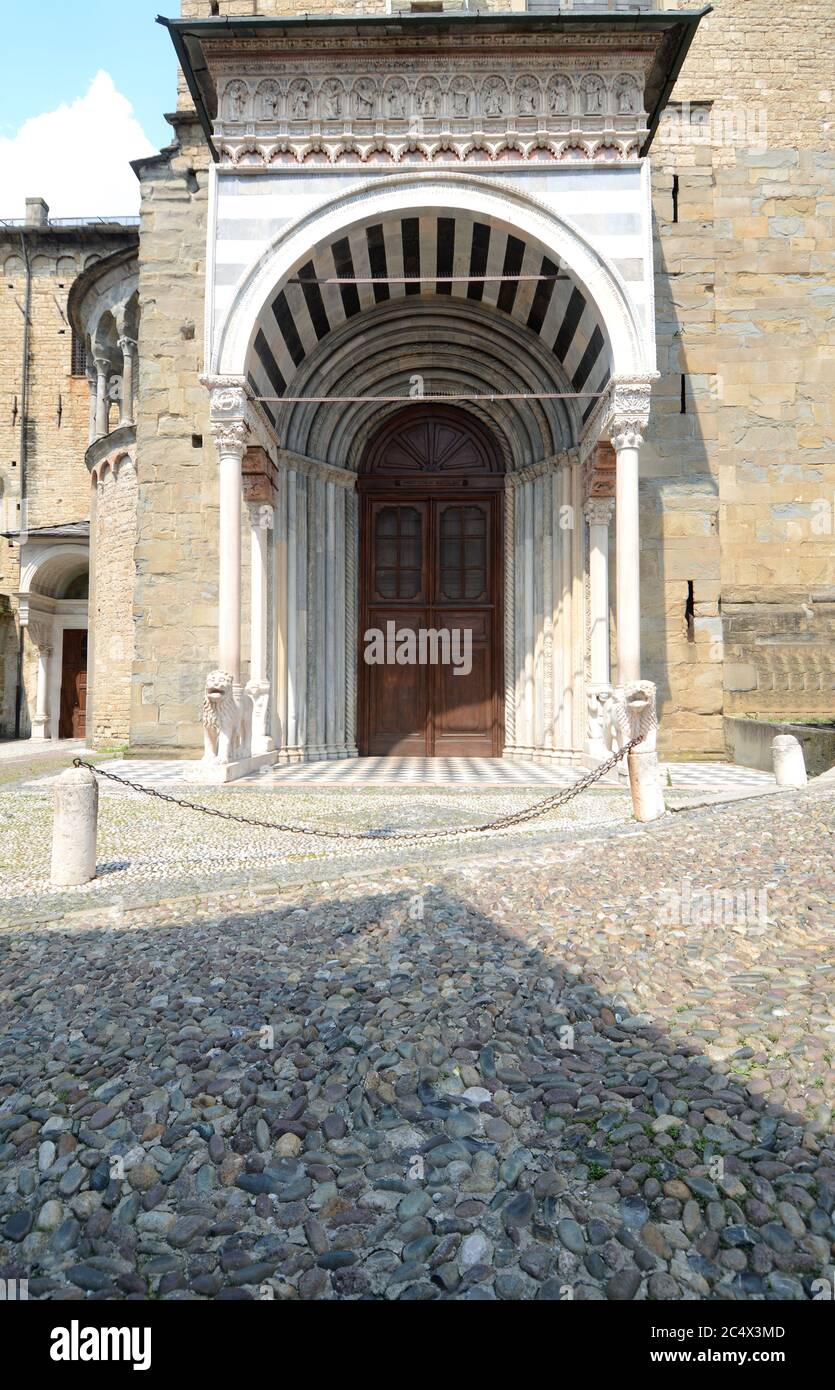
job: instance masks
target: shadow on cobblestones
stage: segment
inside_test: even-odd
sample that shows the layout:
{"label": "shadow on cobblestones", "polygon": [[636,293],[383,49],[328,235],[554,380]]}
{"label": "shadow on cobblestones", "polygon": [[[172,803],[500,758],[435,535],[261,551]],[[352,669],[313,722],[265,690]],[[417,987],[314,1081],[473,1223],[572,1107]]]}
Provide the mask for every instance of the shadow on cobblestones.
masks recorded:
{"label": "shadow on cobblestones", "polygon": [[[830,1087],[827,1040],[812,1033],[793,1049],[808,1071],[796,1085],[752,1026],[750,1043],[713,1062],[685,1039],[686,1025],[633,1013],[625,996],[606,993],[592,939],[567,895],[557,926],[538,922],[529,902],[525,928],[497,922],[464,895],[442,885],[421,894],[405,881],[387,891],[325,889],[320,899],[133,927],[30,931],[4,952],[0,991],[8,1018],[0,1085],[0,1277],[29,1279],[30,1298],[504,1299],[806,1299],[832,1297],[835,1179]],[[798,1109],[773,1101],[789,1093]]]}

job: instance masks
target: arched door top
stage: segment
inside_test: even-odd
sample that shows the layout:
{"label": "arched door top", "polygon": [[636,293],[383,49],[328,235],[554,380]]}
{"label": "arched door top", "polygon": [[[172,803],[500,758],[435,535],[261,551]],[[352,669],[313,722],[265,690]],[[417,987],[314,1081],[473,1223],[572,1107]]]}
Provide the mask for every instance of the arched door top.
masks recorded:
{"label": "arched door top", "polygon": [[470,478],[475,485],[500,479],[503,469],[501,457],[493,439],[481,423],[466,411],[452,406],[416,405],[395,413],[373,436],[366,447],[360,467],[360,480],[384,480],[423,486],[430,480],[450,482]]}

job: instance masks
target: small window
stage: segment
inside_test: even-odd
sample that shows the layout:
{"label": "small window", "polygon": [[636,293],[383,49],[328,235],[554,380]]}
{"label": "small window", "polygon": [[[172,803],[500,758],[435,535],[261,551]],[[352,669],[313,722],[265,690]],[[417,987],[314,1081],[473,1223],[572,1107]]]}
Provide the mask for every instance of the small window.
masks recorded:
{"label": "small window", "polygon": [[78,335],[74,329],[72,330],[71,353],[71,376],[86,376],[86,346],[83,338]]}

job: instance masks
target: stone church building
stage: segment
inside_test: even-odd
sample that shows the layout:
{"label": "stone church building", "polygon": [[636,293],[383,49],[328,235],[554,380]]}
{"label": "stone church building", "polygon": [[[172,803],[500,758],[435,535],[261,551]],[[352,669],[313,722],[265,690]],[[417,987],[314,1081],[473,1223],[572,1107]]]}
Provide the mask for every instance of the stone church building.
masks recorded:
{"label": "stone church building", "polygon": [[[767,0],[717,0],[712,8],[641,0],[505,3],[182,0],[182,17],[165,20],[182,73],[169,147],[133,165],[142,190],[140,221],[55,223],[33,198],[24,225],[0,224],[0,509],[0,735],[87,738],[94,747],[199,751],[205,675],[220,667],[253,701],[252,754],[281,762],[383,755],[492,755],[570,764],[589,754],[597,692],[642,677],[657,682],[662,748],[670,754],[723,755],[726,716],[820,717],[832,712],[834,575],[832,6],[823,0],[775,9]],[[367,633],[432,634],[469,633],[468,663],[367,659]]]}

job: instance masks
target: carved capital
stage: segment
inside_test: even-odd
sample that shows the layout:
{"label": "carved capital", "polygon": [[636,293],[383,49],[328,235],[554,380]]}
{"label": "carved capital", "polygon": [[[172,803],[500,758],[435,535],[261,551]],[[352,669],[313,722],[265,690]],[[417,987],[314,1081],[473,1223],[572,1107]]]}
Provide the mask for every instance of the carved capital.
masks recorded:
{"label": "carved capital", "polygon": [[216,446],[221,454],[237,454],[242,458],[249,442],[249,400],[243,379],[235,377],[205,377],[200,380],[210,391],[210,426]]}
{"label": "carved capital", "polygon": [[626,448],[640,448],[644,441],[650,410],[651,380],[646,378],[630,380],[614,380],[611,385],[605,420],[605,427],[616,452]]}
{"label": "carved capital", "polygon": [[211,421],[211,427],[212,435],[216,446],[220,454],[237,454],[242,458],[248,444],[249,434],[248,426],[245,420],[236,419],[221,421]]}
{"label": "carved capital", "polygon": [[123,354],[131,356],[135,353],[138,345],[136,339],[128,336],[121,336],[118,340],[118,347],[122,350]]}
{"label": "carved capital", "polygon": [[589,526],[598,525],[609,525],[613,516],[615,504],[614,499],[599,497],[587,499],[583,509],[584,515]]}
{"label": "carved capital", "polygon": [[52,629],[51,624],[29,618],[28,626],[30,638],[44,656],[48,656],[52,650]]}

